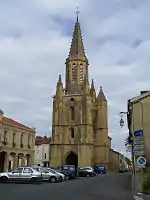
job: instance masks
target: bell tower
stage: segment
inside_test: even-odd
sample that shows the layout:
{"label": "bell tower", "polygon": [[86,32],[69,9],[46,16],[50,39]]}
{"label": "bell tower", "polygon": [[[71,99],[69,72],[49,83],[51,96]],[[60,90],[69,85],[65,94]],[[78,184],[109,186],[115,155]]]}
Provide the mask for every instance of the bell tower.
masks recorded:
{"label": "bell tower", "polygon": [[85,54],[85,50],[84,48],[80,25],[79,20],[79,15],[77,11],[77,16],[74,28],[73,33],[69,54],[66,60],[66,81],[65,85],[66,93],[71,94],[80,94],[82,90],[82,87],[85,77],[88,77],[88,60]]}
{"label": "bell tower", "polygon": [[73,31],[73,33],[68,55],[65,64],[66,69],[65,80],[65,84],[63,84],[60,74],[59,76],[56,88],[56,92],[53,98],[53,107],[52,138],[50,148],[50,166],[56,167],[63,164],[79,166],[94,166],[95,163],[108,163],[108,151],[107,147],[108,143],[107,140],[108,136],[107,125],[107,102],[101,87],[100,94],[96,98],[96,92],[93,79],[90,87],[89,81],[89,77],[88,71],[89,63],[85,53],[80,24],[79,19],[79,15],[77,11],[77,15]]}

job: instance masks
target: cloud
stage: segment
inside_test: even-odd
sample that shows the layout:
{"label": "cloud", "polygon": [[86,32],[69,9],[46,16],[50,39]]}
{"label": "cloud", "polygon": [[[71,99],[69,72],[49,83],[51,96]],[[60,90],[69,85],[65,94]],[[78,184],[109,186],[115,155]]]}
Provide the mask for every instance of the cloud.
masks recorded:
{"label": "cloud", "polygon": [[0,89],[1,93],[0,104],[6,115],[27,124],[36,126],[39,134],[50,134],[51,121],[52,117],[52,96],[55,90],[58,74],[62,74],[64,80],[65,72],[65,60],[68,54],[75,17],[75,7],[80,5],[80,19],[83,35],[86,52],[89,60],[90,79],[94,77],[97,93],[101,84],[108,99],[109,125],[109,132],[113,139],[113,143],[116,149],[123,152],[125,151],[124,145],[124,140],[127,134],[127,128],[121,129],[119,126],[119,112],[127,110],[127,99],[139,94],[140,90],[149,88],[150,81],[149,76],[150,69],[149,65],[150,61],[149,53],[150,45],[150,24],[149,20],[150,14],[149,12],[150,4],[149,0],[131,0],[96,0],[93,2],[89,0],[79,0],[75,3],[71,0],[65,0],[60,2],[45,0],[35,0],[31,1],[15,0],[13,2],[10,0],[4,1],[0,0]]}

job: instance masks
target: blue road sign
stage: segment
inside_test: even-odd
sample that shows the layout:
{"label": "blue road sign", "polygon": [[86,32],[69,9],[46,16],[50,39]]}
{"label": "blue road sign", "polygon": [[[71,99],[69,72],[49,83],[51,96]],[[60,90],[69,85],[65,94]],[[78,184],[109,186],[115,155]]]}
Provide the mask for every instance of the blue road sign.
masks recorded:
{"label": "blue road sign", "polygon": [[138,156],[137,163],[138,165],[142,167],[146,165],[146,158],[142,156],[140,156],[139,158]]}
{"label": "blue road sign", "polygon": [[142,137],[143,135],[143,130],[136,130],[134,133],[134,137]]}

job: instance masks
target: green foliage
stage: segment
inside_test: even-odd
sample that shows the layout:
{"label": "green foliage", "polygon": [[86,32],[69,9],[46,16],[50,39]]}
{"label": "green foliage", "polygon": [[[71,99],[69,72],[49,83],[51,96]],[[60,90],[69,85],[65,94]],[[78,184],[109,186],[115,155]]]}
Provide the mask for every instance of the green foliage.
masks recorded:
{"label": "green foliage", "polygon": [[146,194],[150,194],[150,176],[147,176],[144,180],[142,186],[142,192]]}

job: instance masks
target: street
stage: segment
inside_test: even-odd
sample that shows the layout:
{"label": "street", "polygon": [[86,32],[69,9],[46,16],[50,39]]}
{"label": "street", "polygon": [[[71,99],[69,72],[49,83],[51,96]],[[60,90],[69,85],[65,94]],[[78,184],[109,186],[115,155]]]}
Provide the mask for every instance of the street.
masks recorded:
{"label": "street", "polygon": [[46,199],[67,200],[65,199],[77,200],[75,199],[82,200],[84,199],[89,200],[101,200],[99,199],[106,200],[134,200],[134,199],[131,194],[130,189],[130,175],[128,174],[111,174],[107,175],[97,175],[97,177],[91,178],[80,178],[75,180],[51,184],[53,183],[42,183],[31,185],[33,184],[14,184],[8,183],[4,184],[0,184],[0,199],[11,200],[19,200],[17,199],[26,200],[32,200],[34,199],[39,200]]}

